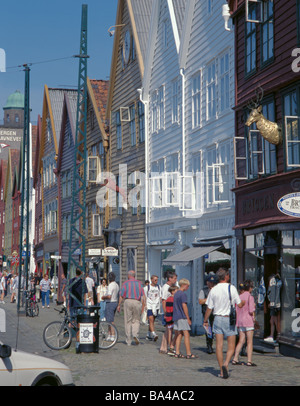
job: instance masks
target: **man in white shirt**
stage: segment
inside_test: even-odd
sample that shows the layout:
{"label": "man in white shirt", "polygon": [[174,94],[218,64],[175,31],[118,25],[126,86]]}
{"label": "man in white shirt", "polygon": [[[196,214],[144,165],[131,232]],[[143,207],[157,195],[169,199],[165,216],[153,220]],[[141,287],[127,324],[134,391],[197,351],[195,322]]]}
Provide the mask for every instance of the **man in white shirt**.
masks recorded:
{"label": "man in white shirt", "polygon": [[149,322],[149,330],[146,339],[150,340],[157,341],[158,337],[154,329],[154,322],[160,308],[161,294],[161,289],[158,283],[158,277],[155,275],[151,275],[151,283],[147,286],[144,289],[146,300],[147,311],[147,315]]}
{"label": "man in white shirt", "polygon": [[85,280],[88,292],[88,306],[93,306],[94,304],[93,294],[93,290],[95,286],[95,283],[93,279],[87,273]]}
{"label": "man in white shirt", "polygon": [[[118,305],[119,295],[119,286],[115,281],[116,277],[114,273],[110,272],[108,276],[109,283],[107,293],[104,297],[103,295],[101,299],[106,301],[105,313],[105,317],[106,321],[111,323],[114,324],[114,319],[116,310]],[[110,328],[109,331],[108,341],[114,341],[113,333]]]}
{"label": "man in white shirt", "polygon": [[[236,333],[236,326],[230,326],[230,317],[229,319],[231,303],[234,307],[235,303],[240,308],[244,306],[245,302],[240,300],[238,293],[235,287],[229,284],[230,280],[230,276],[229,271],[222,268],[220,268],[216,274],[219,280],[219,284],[212,288],[206,300],[207,309],[205,313],[203,325],[207,328],[208,326],[208,320],[211,313],[213,310],[214,318],[213,332],[215,333],[216,341],[216,356],[221,370],[220,377],[227,379],[228,377],[228,365],[235,351]],[[223,362],[223,348],[224,336],[227,337],[227,352],[225,362]],[[231,299],[230,303],[229,290],[230,288]]]}

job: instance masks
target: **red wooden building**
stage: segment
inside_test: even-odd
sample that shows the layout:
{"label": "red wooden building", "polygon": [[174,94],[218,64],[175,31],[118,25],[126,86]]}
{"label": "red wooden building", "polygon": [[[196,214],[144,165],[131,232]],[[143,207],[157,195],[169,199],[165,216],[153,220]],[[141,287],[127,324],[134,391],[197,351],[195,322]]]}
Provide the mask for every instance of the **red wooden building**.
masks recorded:
{"label": "red wooden building", "polygon": [[[281,353],[300,356],[300,330],[297,326],[300,292],[300,133],[299,129],[300,107],[300,75],[297,58],[300,53],[300,11],[299,0],[228,0],[235,38],[235,136],[234,141],[236,186],[234,190],[236,198],[236,231],[239,280],[252,279],[255,285],[254,294],[257,300],[257,316],[260,326],[257,338],[271,340],[270,336],[278,342]],[[270,133],[272,125],[264,119],[279,124],[281,141],[275,144],[271,142]],[[253,112],[254,102],[261,105],[263,116],[257,112],[259,120],[248,127],[246,123],[249,116]],[[269,287],[273,288],[275,274],[276,292],[280,293],[276,300],[276,308],[271,308],[267,292]]]}

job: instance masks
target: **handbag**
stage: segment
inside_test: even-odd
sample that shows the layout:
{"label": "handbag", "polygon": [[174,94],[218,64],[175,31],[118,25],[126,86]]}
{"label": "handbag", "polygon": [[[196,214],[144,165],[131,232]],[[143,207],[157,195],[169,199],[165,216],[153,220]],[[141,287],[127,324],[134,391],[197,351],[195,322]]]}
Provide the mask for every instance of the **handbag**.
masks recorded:
{"label": "handbag", "polygon": [[228,288],[230,303],[230,313],[229,317],[230,321],[230,326],[235,326],[236,324],[236,311],[235,306],[232,305],[232,302],[230,288],[231,285],[229,283]]}

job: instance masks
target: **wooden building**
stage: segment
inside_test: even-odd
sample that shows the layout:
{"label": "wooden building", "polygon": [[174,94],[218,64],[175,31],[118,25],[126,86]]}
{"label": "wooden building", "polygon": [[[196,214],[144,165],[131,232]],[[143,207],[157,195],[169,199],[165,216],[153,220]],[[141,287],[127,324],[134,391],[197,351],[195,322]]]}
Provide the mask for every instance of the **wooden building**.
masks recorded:
{"label": "wooden building", "polygon": [[56,168],[58,153],[59,143],[61,132],[62,112],[65,94],[76,94],[77,92],[73,90],[49,88],[45,84],[44,92],[42,122],[40,151],[39,162],[39,171],[42,176],[42,207],[43,229],[43,256],[44,262],[43,267],[43,271],[49,273],[51,277],[58,274],[57,268],[58,264],[55,258],[59,253],[59,235],[61,228],[58,215],[58,189],[57,178],[54,172]]}
{"label": "wooden building", "polygon": [[35,164],[33,168],[33,187],[35,190],[35,223],[34,246],[34,256],[36,267],[36,272],[38,276],[43,275],[43,253],[44,255],[43,246],[43,229],[42,206],[42,173],[39,169],[39,158],[41,151],[40,147],[41,143],[41,138],[42,120],[39,114],[37,122],[37,133],[36,148],[33,157]]}
{"label": "wooden building", "polygon": [[87,166],[88,170],[87,177],[86,202],[86,228],[87,232],[85,257],[88,269],[95,272],[94,276],[99,283],[99,277],[107,274],[107,261],[104,263],[101,250],[107,246],[106,234],[102,231],[107,227],[108,221],[109,208],[97,203],[97,195],[104,181],[104,173],[109,171],[109,140],[108,127],[106,124],[106,108],[108,93],[109,81],[90,79],[88,77],[87,86],[88,91],[87,110],[87,115],[88,119],[87,128],[87,151],[88,159]]}
{"label": "wooden building", "polygon": [[[254,294],[257,300],[257,318],[261,327],[257,335],[261,339],[266,338],[270,341],[275,338],[279,343],[281,353],[300,356],[300,334],[295,322],[297,315],[294,310],[299,308],[300,268],[300,135],[299,128],[300,106],[300,86],[298,60],[300,37],[300,14],[299,1],[290,0],[278,1],[228,0],[235,33],[235,81],[236,85],[235,102],[235,168],[236,186],[234,190],[236,198],[236,229],[239,281],[250,278],[255,284]],[[270,311],[270,304],[267,293],[273,275],[277,275],[277,287],[280,291],[280,300],[275,316]],[[267,119],[281,127],[280,135],[281,139],[277,142],[270,130],[275,126],[264,120]],[[248,118],[256,115],[256,124],[247,123]],[[276,321],[275,333],[270,327]]]}
{"label": "wooden building", "polygon": [[[110,120],[110,170],[112,179],[122,193],[106,188],[110,193],[110,213],[108,229],[108,245],[117,248],[119,257],[109,257],[109,270],[116,273],[118,282],[123,282],[127,277],[127,270],[134,269],[137,273],[137,277],[143,281],[145,277],[145,211],[140,198],[142,193],[136,187],[141,181],[141,174],[145,172],[144,108],[140,100],[138,89],[141,89],[146,55],[146,50],[150,26],[152,0],[119,0],[115,25],[114,43],[111,67],[110,82],[107,107],[107,116]],[[127,199],[130,195],[132,199]]]}

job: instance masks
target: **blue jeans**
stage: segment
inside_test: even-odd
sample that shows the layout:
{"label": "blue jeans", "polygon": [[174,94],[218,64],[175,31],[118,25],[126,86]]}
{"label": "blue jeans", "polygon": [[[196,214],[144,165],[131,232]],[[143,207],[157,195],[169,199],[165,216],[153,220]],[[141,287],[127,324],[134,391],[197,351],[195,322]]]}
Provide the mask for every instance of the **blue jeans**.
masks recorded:
{"label": "blue jeans", "polygon": [[45,300],[46,298],[46,303],[48,307],[50,303],[50,291],[48,290],[47,292],[43,292],[42,290],[41,294],[42,306],[45,306]]}
{"label": "blue jeans", "polygon": [[100,304],[100,319],[106,318],[105,317],[106,302],[105,301],[101,301]]}

